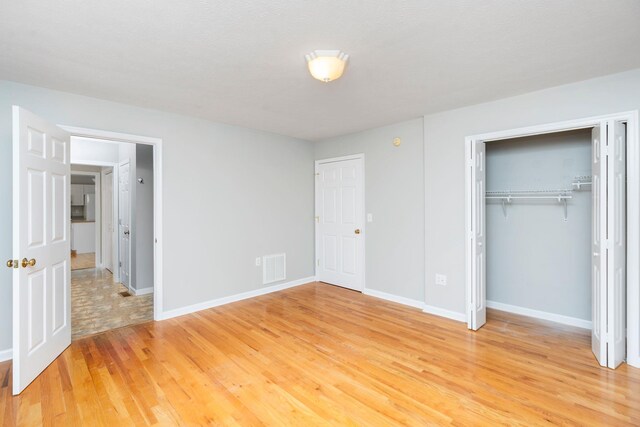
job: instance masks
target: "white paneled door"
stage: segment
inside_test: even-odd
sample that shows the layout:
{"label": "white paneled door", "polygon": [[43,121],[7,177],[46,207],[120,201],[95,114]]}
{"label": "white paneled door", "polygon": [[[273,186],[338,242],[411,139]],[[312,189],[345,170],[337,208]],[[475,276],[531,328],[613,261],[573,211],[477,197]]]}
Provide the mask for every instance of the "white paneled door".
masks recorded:
{"label": "white paneled door", "polygon": [[119,267],[121,283],[130,288],[131,287],[130,278],[130,254],[131,244],[130,235],[131,231],[130,222],[131,216],[130,197],[130,164],[127,162],[119,165],[119,203],[118,201],[119,211],[118,225],[119,233]]}
{"label": "white paneled door", "polygon": [[473,285],[471,289],[473,296],[473,302],[468,320],[468,325],[470,329],[477,330],[486,323],[486,266],[485,199],[486,188],[485,155],[486,149],[484,141],[475,141],[472,148],[473,152],[473,158],[471,176],[473,180],[472,187],[472,202],[474,207],[471,218],[471,242],[472,252],[471,273],[474,278]]}
{"label": "white paneled door", "polygon": [[592,245],[592,338],[591,343],[593,352],[600,365],[607,366],[607,342],[606,338],[607,324],[607,273],[606,235],[607,225],[607,209],[606,140],[606,122],[592,129]]}
{"label": "white paneled door", "polygon": [[329,160],[316,162],[316,232],[317,270],[318,280],[324,282],[356,290],[362,291],[364,283],[364,174],[364,159],[360,157],[340,160]]}
{"label": "white paneled door", "polygon": [[13,394],[20,394],[71,342],[70,287],[70,146],[69,134],[39,117],[19,107],[13,106],[13,249],[14,259],[7,263],[13,269]]}

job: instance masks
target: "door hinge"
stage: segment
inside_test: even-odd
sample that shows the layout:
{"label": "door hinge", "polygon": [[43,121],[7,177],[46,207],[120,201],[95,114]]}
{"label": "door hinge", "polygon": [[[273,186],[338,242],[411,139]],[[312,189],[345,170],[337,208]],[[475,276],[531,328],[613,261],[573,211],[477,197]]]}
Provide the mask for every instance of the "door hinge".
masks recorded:
{"label": "door hinge", "polygon": [[318,258],[317,262],[317,266],[320,266],[320,261]]}
{"label": "door hinge", "polygon": [[122,263],[123,262],[119,261],[118,266],[121,267],[122,267]]}

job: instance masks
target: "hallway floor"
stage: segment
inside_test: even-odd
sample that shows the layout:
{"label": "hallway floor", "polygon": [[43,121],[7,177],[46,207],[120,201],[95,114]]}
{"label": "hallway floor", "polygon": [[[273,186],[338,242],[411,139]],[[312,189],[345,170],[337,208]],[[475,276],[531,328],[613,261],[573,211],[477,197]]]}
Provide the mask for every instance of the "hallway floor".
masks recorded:
{"label": "hallway floor", "polygon": [[105,269],[93,269],[72,270],[71,278],[72,304],[72,339],[75,339],[112,329],[152,320],[153,316],[153,294],[123,297],[120,292],[128,291],[126,287],[119,283],[114,282],[112,273]]}
{"label": "hallway floor", "polygon": [[71,271],[76,270],[92,268],[96,267],[95,259],[96,253],[89,253],[77,254],[72,251],[71,256]]}

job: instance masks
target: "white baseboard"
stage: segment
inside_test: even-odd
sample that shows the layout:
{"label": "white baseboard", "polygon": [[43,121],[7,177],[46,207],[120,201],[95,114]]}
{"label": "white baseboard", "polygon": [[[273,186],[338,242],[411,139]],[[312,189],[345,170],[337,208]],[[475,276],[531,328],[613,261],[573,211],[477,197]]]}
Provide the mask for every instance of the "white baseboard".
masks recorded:
{"label": "white baseboard", "polygon": [[502,311],[550,321],[562,324],[588,329],[592,329],[592,322],[587,320],[552,313],[526,308],[487,300],[486,303],[487,307]]}
{"label": "white baseboard", "polygon": [[159,316],[160,320],[164,320],[188,314],[226,304],[267,294],[275,292],[297,286],[313,282],[315,281],[315,276],[304,278],[255,290],[207,301],[183,307],[162,312]]}
{"label": "white baseboard", "polygon": [[363,294],[390,301],[409,306],[416,308],[422,309],[425,304],[421,301],[412,299],[391,294],[376,290],[364,288],[362,292]]}
{"label": "white baseboard", "polygon": [[12,358],[12,349],[9,349],[5,350],[0,350],[0,362],[1,362],[13,359]]}
{"label": "white baseboard", "polygon": [[136,296],[139,296],[153,293],[154,292],[154,288],[152,287],[148,287],[144,288],[138,289],[131,288],[132,293]]}
{"label": "white baseboard", "polygon": [[423,311],[426,313],[438,316],[447,318],[453,320],[466,323],[466,315],[463,313],[456,312],[425,304],[423,306]]}

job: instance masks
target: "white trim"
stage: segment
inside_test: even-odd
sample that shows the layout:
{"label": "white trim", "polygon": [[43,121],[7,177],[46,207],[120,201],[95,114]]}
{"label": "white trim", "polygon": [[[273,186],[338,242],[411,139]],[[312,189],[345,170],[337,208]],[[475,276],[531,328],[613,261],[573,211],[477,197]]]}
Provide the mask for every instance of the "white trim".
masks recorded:
{"label": "white trim", "polygon": [[421,310],[424,308],[424,303],[421,301],[395,295],[380,291],[371,289],[365,289],[361,292],[366,295],[397,303],[412,307],[417,308]]}
{"label": "white trim", "polygon": [[308,277],[280,284],[232,295],[194,304],[187,306],[162,312],[161,318],[155,320],[163,320],[172,318],[223,305],[279,291],[301,285],[311,283],[315,281],[315,277]]}
{"label": "white trim", "polygon": [[[627,125],[627,277],[627,363],[632,366],[640,367],[640,265],[638,261],[640,255],[640,133],[638,128],[639,118],[638,110],[613,114],[532,126],[469,136],[465,138],[465,167],[472,160],[469,156],[471,144],[478,140],[491,141],[587,128],[599,125],[604,121],[625,121]],[[471,260],[470,224],[468,216],[471,205],[470,201],[471,185],[467,169],[465,183],[465,214],[467,219],[465,223],[465,266],[466,274],[465,299],[464,303],[466,311],[472,306],[471,295],[472,278],[470,274]]]}
{"label": "white trim", "polygon": [[[318,166],[322,164],[331,163],[349,160],[361,160],[362,164],[362,201],[361,210],[362,214],[361,221],[362,254],[360,262],[361,276],[361,287],[360,291],[364,293],[366,289],[366,225],[366,170],[365,153],[358,153],[352,155],[316,160],[314,166],[314,215],[318,216],[318,205],[317,193],[318,183],[316,178],[318,173]],[[314,271],[315,281],[319,281],[318,262],[319,252],[318,223],[314,216],[314,234],[315,245],[314,256]]]}
{"label": "white trim", "polygon": [[447,318],[456,321],[462,322],[466,322],[466,316],[464,313],[460,313],[444,309],[430,305],[424,304],[423,308],[423,312],[434,315]]}
{"label": "white trim", "polygon": [[151,287],[149,287],[138,289],[131,289],[132,293],[136,296],[140,296],[150,294],[154,292],[154,289],[152,285]]}
{"label": "white trim", "polygon": [[487,300],[486,303],[487,308],[490,308],[502,311],[525,316],[533,318],[540,319],[562,324],[591,330],[592,326],[592,322],[591,321],[548,312],[513,305]]}
{"label": "white trim", "polygon": [[[154,252],[154,320],[160,320],[164,318],[163,313],[163,226],[163,191],[162,178],[163,174],[162,151],[162,139],[158,138],[121,133],[76,127],[64,125],[57,125],[61,128],[70,133],[72,137],[84,137],[102,140],[106,142],[119,143],[124,142],[138,144],[153,145],[153,151],[154,199],[154,237],[155,241]],[[119,192],[118,187],[113,190]]]}
{"label": "white trim", "polygon": [[2,362],[7,361],[12,359],[13,353],[12,349],[10,348],[11,349],[1,350],[0,351],[0,362]]}

